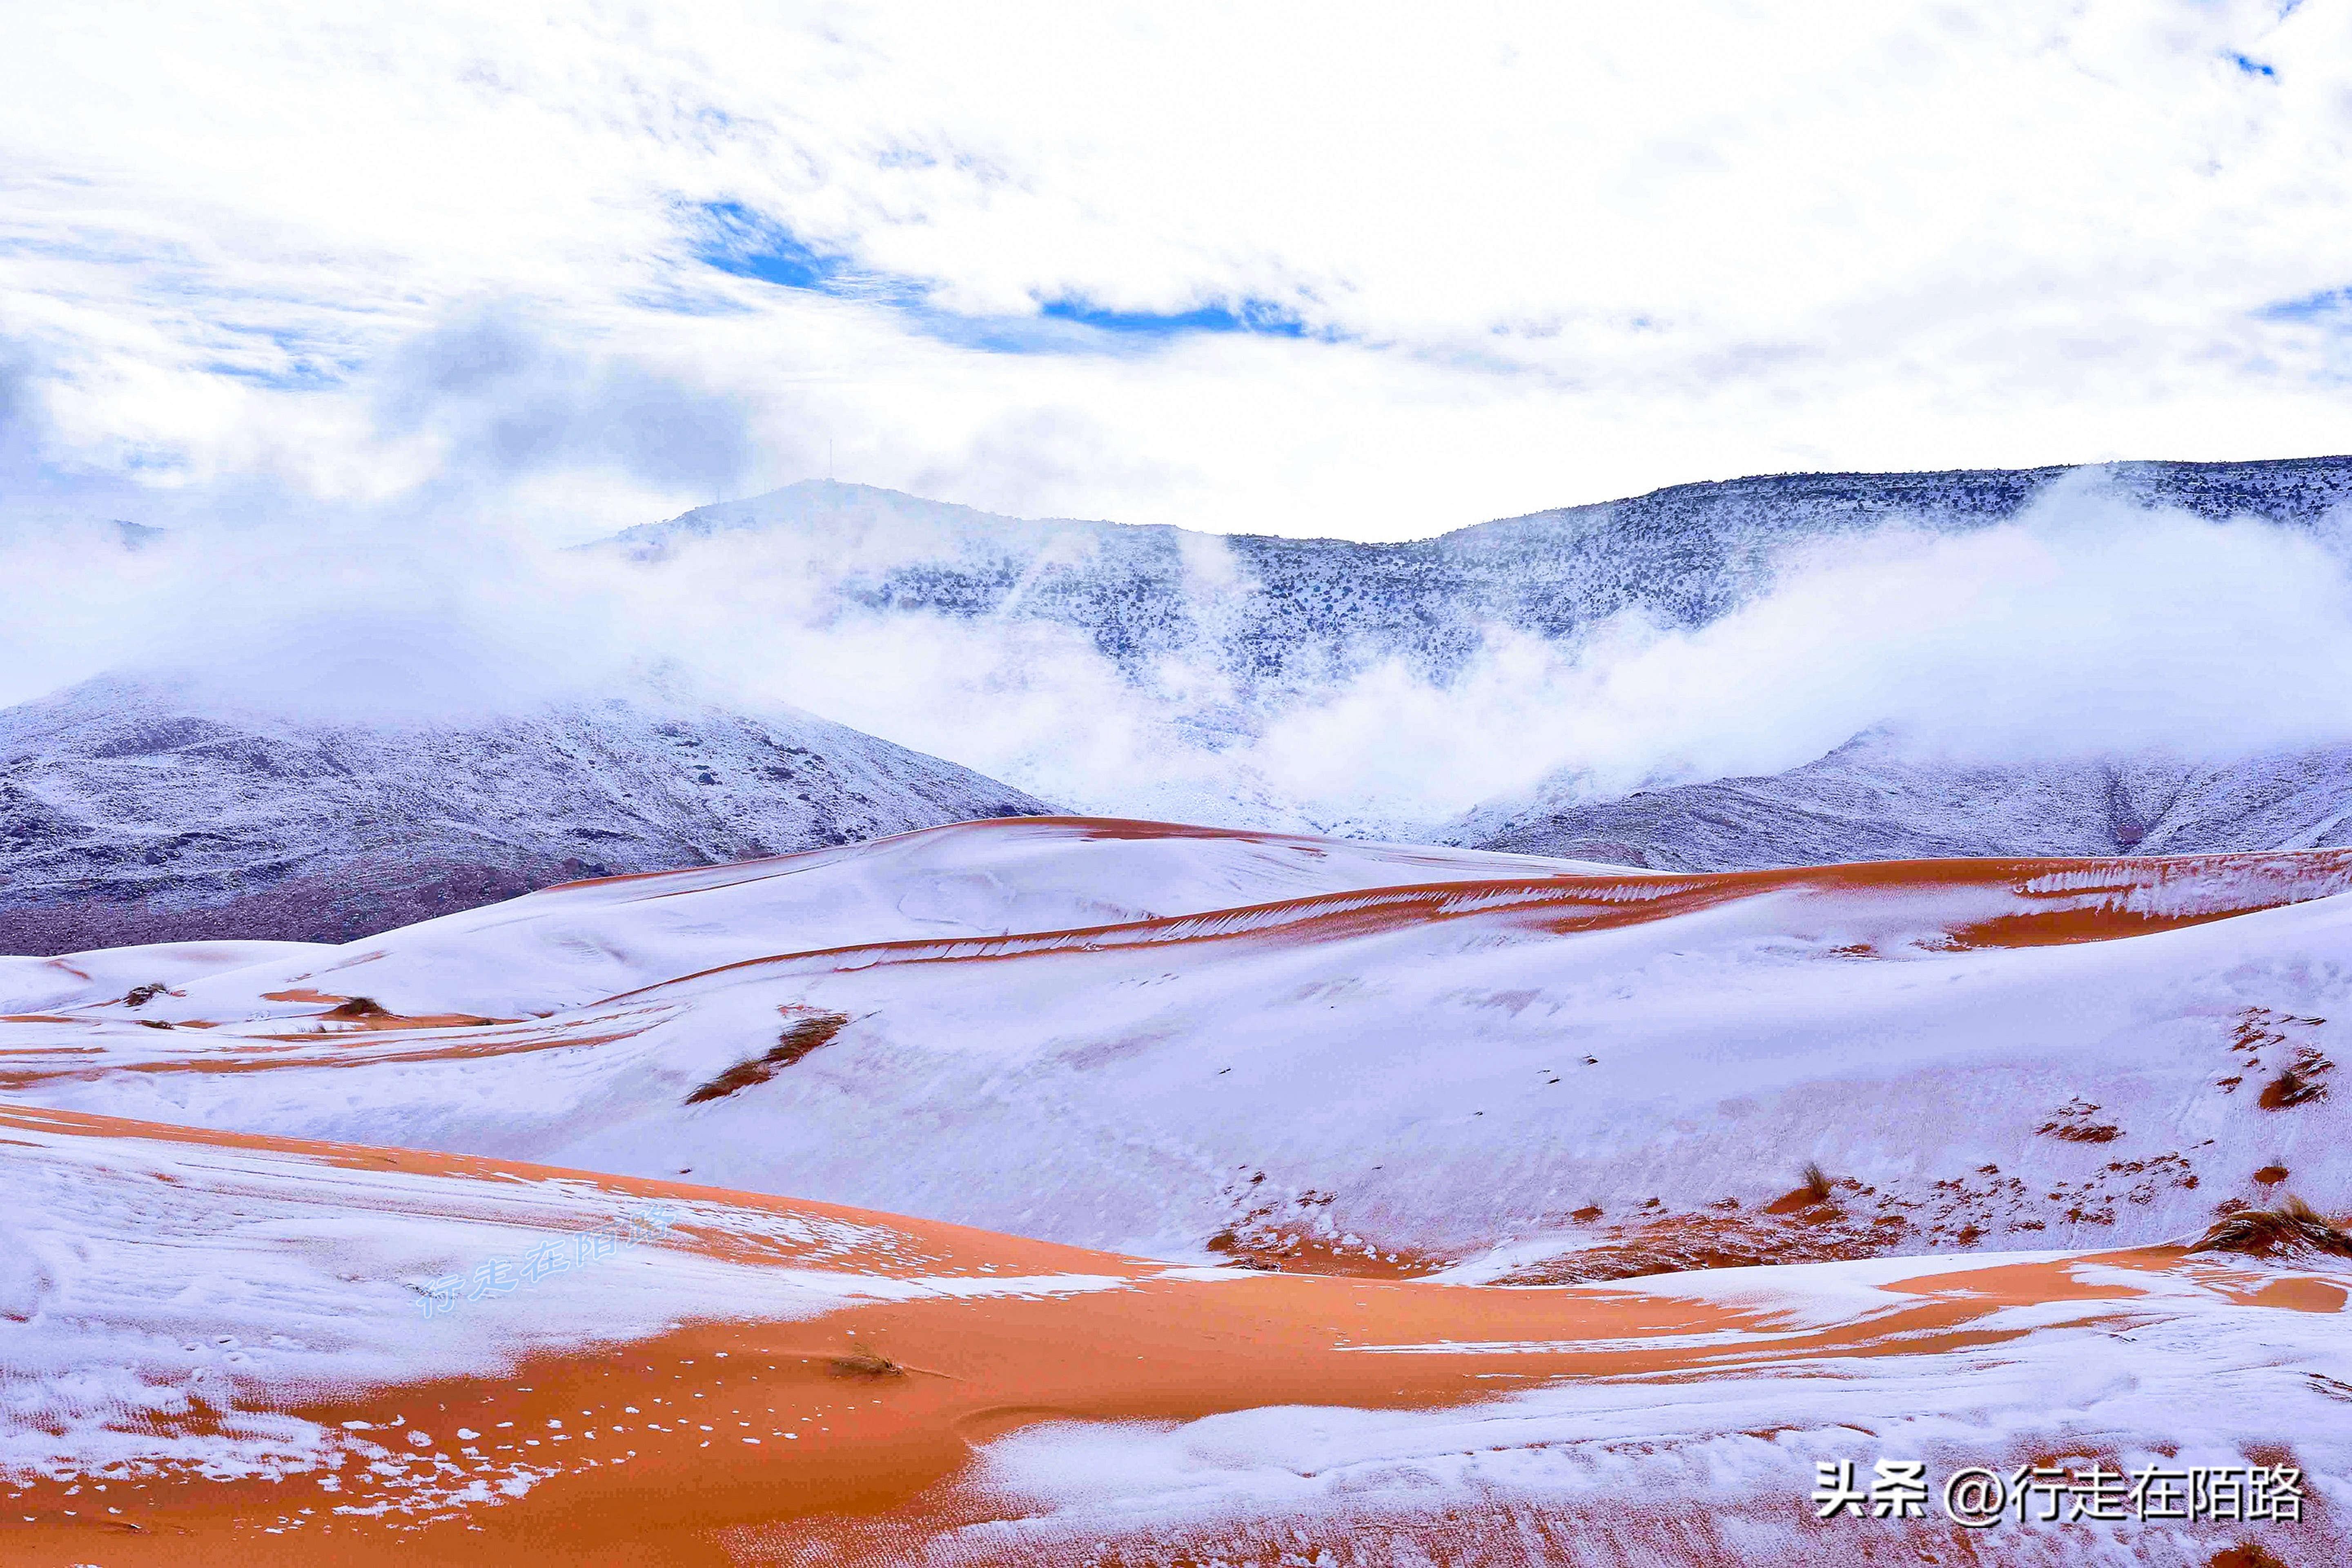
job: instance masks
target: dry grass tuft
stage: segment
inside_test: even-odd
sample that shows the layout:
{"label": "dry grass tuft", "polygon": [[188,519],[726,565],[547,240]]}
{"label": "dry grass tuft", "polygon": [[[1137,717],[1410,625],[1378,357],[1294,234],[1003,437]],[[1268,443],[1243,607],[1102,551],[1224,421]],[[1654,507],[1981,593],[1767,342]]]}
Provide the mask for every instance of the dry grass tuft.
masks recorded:
{"label": "dry grass tuft", "polygon": [[1816,1203],[1827,1203],[1833,1196],[1833,1181],[1817,1162],[1810,1162],[1802,1168],[1799,1190]]}
{"label": "dry grass tuft", "polygon": [[2311,1251],[2352,1258],[2352,1235],[2294,1195],[2287,1194],[2270,1209],[2245,1209],[2217,1221],[2189,1250],[2232,1252],[2259,1257],[2286,1256]]}
{"label": "dry grass tuft", "polygon": [[723,1098],[765,1082],[836,1037],[850,1020],[844,1014],[824,1013],[794,1022],[783,1030],[777,1044],[760,1057],[737,1063],[690,1092],[683,1103],[691,1105]]}
{"label": "dry grass tuft", "polygon": [[2326,1092],[2325,1086],[2315,1081],[2295,1067],[2289,1067],[2260,1092],[2259,1102],[2263,1109],[2274,1110],[2287,1109],[2321,1098]]}
{"label": "dry grass tuft", "polygon": [[324,1017],[343,1019],[391,1017],[394,1014],[372,998],[364,996],[353,996],[324,1014]]}

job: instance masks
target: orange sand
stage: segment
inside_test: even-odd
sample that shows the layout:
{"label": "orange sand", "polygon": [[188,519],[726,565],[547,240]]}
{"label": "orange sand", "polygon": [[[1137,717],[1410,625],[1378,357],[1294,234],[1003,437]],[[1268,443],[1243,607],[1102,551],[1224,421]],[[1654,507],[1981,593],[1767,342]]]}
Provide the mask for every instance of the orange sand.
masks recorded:
{"label": "orange sand", "polygon": [[[1886,1287],[1885,1311],[1824,1328],[1782,1331],[1760,1314],[1650,1294],[1640,1284],[1570,1289],[1469,1288],[1317,1276],[1169,1277],[1162,1264],[827,1205],[480,1160],[176,1129],[70,1113],[3,1108],[0,1126],[293,1152],[348,1166],[570,1184],[619,1194],[721,1200],[743,1210],[851,1220],[885,1233],[886,1244],[818,1267],[899,1275],[1083,1273],[1119,1279],[1119,1289],[1066,1295],[861,1302],[810,1321],[708,1321],[632,1344],[584,1348],[535,1358],[508,1374],[288,1399],[281,1406],[326,1424],[368,1421],[406,1472],[475,1473],[524,1462],[550,1472],[517,1501],[407,1510],[419,1489],[347,1465],[331,1496],[312,1477],[223,1483],[189,1476],[11,1489],[0,1559],[12,1563],[420,1563],[725,1564],[755,1528],[763,1551],[871,1541],[974,1518],[989,1505],[952,1485],[977,1444],[1036,1421],[1071,1418],[1174,1420],[1276,1404],[1423,1408],[1475,1401],[1546,1379],[1673,1375],[1834,1355],[1923,1353],[2017,1337],[1984,1321],[2004,1306],[2133,1295],[2128,1286],[2084,1284],[2064,1261],[1953,1270]],[[2246,1291],[2252,1305],[2302,1311],[2341,1310],[2345,1292],[2326,1280],[2284,1275]],[[687,1245],[741,1261],[810,1266],[779,1245],[707,1232]],[[2227,1272],[2226,1265],[2143,1247],[2090,1259],[2136,1271]],[[1498,1352],[1380,1353],[1357,1347],[1469,1342],[1547,1346]],[[1771,1334],[1768,1342],[1642,1345],[1643,1341],[1730,1331]],[[392,1509],[379,1516],[336,1515],[334,1508]]]}
{"label": "orange sand", "polygon": [[[814,1266],[898,1275],[1082,1273],[1119,1279],[1118,1289],[1055,1297],[931,1298],[849,1307],[805,1322],[709,1321],[644,1341],[542,1355],[502,1376],[291,1395],[282,1407],[323,1423],[370,1422],[395,1458],[394,1478],[347,1465],[331,1496],[311,1477],[219,1483],[191,1475],[1,1489],[0,1563],[108,1564],[513,1563],[719,1564],[785,1552],[887,1563],[889,1543],[982,1517],[992,1504],[957,1489],[975,1445],[1029,1424],[1057,1419],[1182,1419],[1276,1404],[1436,1408],[1552,1379],[1675,1376],[1836,1355],[1921,1353],[2017,1337],[1985,1321],[1999,1309],[2041,1301],[2114,1300],[2129,1288],[2084,1282],[2064,1261],[1950,1270],[1886,1288],[1884,1313],[1785,1335],[1759,1315],[1652,1294],[1639,1282],[1565,1289],[1481,1289],[1303,1273],[1170,1279],[1160,1264],[829,1205],[471,1158],[154,1126],[79,1113],[0,1106],[0,1126],[296,1153],[352,1169],[567,1184],[576,1193],[723,1202],[740,1211],[846,1220],[883,1233],[876,1247]],[[2244,907],[2157,917],[2116,907],[2133,888],[2275,856],[2182,860],[1954,860],[1694,876],[1512,879],[1294,899],[1242,910],[1006,939],[877,943],[751,963],[960,962],[1097,944],[1320,940],[1500,910],[1527,929],[1564,933],[1643,922],[1761,893],[1919,894],[1957,888],[2004,891],[2028,907],[1946,931],[1950,946],[2093,942],[2200,922],[2293,900],[2293,883],[2249,879]],[[555,1048],[621,1037],[455,1016],[352,1020],[358,1026],[142,1065],[146,1070],[231,1070],[331,1059],[385,1050],[395,1032],[460,1026],[465,1036],[404,1043],[400,1059]],[[2251,1275],[2168,1248],[2137,1248],[2090,1259],[2126,1270],[2186,1272],[2253,1307],[2303,1312],[2345,1310],[2346,1289],[2315,1277]],[[547,1473],[519,1500],[416,1509],[425,1475],[499,1472],[520,1463]],[[740,1262],[810,1267],[781,1244],[713,1230],[679,1243]],[[1103,820],[1078,824],[1098,837],[1257,837]],[[1481,1342],[1551,1346],[1504,1352],[1368,1353],[1366,1345]],[[1773,1334],[1762,1343],[1640,1343],[1725,1331]],[[1389,1265],[1318,1257],[1286,1262],[1380,1276]],[[2056,872],[2105,884],[2043,894],[2027,885]],[[96,1068],[61,1060],[18,1073],[75,1077]],[[296,990],[272,999],[341,1005],[347,998]],[[101,1047],[11,1054],[61,1059]],[[444,1214],[467,1207],[454,1185]]]}

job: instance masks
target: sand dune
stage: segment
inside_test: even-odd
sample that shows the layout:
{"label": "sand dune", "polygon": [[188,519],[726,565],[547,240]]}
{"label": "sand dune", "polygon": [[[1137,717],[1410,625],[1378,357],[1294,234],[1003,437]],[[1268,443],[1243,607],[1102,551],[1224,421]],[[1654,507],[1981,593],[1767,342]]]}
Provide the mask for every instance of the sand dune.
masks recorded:
{"label": "sand dune", "polygon": [[[2352,852],[2107,860],[1913,862],[1705,876],[1070,819],[962,826],[774,861],[570,886],[334,949],[295,949],[125,1001],[121,961],[66,959],[104,977],[71,993],[43,967],[0,1027],[0,1083],[23,1100],[227,1129],[431,1148],[798,1195],[1159,1256],[1421,1270],[1508,1258],[1526,1279],[1599,1278],[1696,1260],[1770,1262],[1977,1247],[2138,1244],[2196,1232],[2221,1202],[2259,1200],[2274,1168],[2324,1194],[2345,1177],[2328,1096]],[[1820,1213],[1775,1207],[1811,1160],[1841,1184]],[[2306,1097],[2266,1109],[2291,1073]]]}
{"label": "sand dune", "polygon": [[[1958,1534],[1940,1523],[1813,1528],[1804,1499],[1821,1458],[1901,1451],[1935,1464],[2220,1455],[2295,1433],[2286,1458],[2309,1475],[2341,1474],[2344,1269],[2252,1267],[2158,1248],[1727,1271],[1607,1287],[1521,1289],[1195,1269],[812,1204],[526,1166],[16,1110],[0,1118],[11,1145],[11,1225],[9,1562],[819,1563],[1381,1561],[1416,1539],[1463,1563],[1597,1562],[1663,1544],[1695,1561],[1852,1561],[1896,1532],[1925,1547]],[[2038,1531],[2123,1560],[2166,1561],[2236,1540],[2229,1528]],[[2318,1552],[2340,1542],[2318,1518],[2275,1537]]]}
{"label": "sand dune", "polygon": [[[1377,1563],[2017,1562],[2248,1563],[2342,1561],[2350,1263],[2315,1254],[2264,1261],[2182,1250],[2214,1216],[2294,1189],[2338,1202],[2349,1170],[2330,1077],[2346,990],[2352,853],[1885,864],[1709,876],[1123,822],[1040,819],[957,826],[769,861],[574,884],[339,947],[197,943],[7,962],[0,980],[0,1559],[35,1563]],[[1965,1466],[2263,1465],[2309,1478],[2302,1521],[2003,1525],[1812,1518],[1817,1464]]]}

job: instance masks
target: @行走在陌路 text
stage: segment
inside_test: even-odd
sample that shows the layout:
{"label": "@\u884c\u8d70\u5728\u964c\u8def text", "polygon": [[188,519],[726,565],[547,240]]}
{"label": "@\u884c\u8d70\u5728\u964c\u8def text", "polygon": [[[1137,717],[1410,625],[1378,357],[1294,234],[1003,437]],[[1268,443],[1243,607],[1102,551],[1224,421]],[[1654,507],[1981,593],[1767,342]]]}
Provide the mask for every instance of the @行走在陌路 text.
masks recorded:
{"label": "@\u884c\u8d70\u5728\u964c\u8def text", "polygon": [[1861,1477],[1853,1460],[1821,1461],[1811,1500],[1817,1518],[1927,1518],[1932,1501],[1950,1520],[1967,1528],[1989,1528],[2006,1521],[2040,1523],[2216,1521],[2294,1522],[2302,1519],[2302,1471],[2290,1467],[2252,1465],[2143,1466],[2127,1471],[2096,1463],[2082,1468],[2034,1464],[2005,1470],[1981,1466],[1963,1466],[1935,1482],[1923,1460],[1881,1459]]}

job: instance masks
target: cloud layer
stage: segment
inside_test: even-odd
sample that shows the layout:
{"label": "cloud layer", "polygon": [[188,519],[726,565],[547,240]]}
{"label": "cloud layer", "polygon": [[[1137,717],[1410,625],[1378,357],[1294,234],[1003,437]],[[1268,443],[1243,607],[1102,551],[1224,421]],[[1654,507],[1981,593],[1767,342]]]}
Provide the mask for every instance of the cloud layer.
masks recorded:
{"label": "cloud layer", "polygon": [[1981,5],[1299,7],[542,7],[247,5],[180,15],[121,4],[26,10],[0,62],[0,307],[10,506],[140,517],[424,499],[570,538],[825,471],[1016,512],[1381,538],[1738,471],[2301,454],[2345,447],[2352,21],[2338,6],[2095,0],[2059,9],[2019,1]]}
{"label": "cloud layer", "polygon": [[[18,7],[0,74],[0,699],[16,701],[105,668],[195,668],[226,699],[293,711],[426,718],[660,677],[733,701],[796,703],[1085,806],[1310,823],[1423,824],[1558,773],[1590,790],[1793,765],[1876,723],[1957,750],[2245,749],[2352,733],[2352,616],[2334,538],[2123,512],[2083,488],[2012,525],[1958,538],[1900,530],[1780,564],[1771,591],[1696,634],[1615,621],[1570,647],[1491,627],[1483,656],[1442,689],[1388,665],[1233,726],[1217,670],[1180,658],[1139,688],[1063,627],[846,614],[830,592],[843,561],[736,540],[649,573],[557,545],[826,472],[1012,513],[1388,539],[1692,479],[1744,473],[2340,452],[2352,427],[2352,16],[2340,6],[2172,0],[1929,5],[1378,7],[455,6],[398,6]],[[1212,542],[1191,543],[1200,619],[1245,615],[1251,585]],[[125,554],[110,519],[173,527],[170,540]]]}
{"label": "cloud layer", "polygon": [[443,527],[405,510],[342,509],[239,528],[187,528],[129,551],[108,528],[17,528],[0,541],[0,704],[110,669],[193,680],[202,701],[310,720],[409,723],[627,691],[757,710],[793,705],[962,763],[1082,811],[1414,837],[1476,805],[1543,785],[1602,799],[1647,784],[1780,771],[1808,762],[1868,729],[1890,726],[1919,746],[1979,759],[2077,758],[2154,751],[2212,760],[2352,738],[2352,519],[2306,529],[2146,510],[2119,500],[2088,471],[2052,489],[2015,521],[1956,534],[1903,523],[1793,549],[1770,562],[1740,605],[1700,629],[1659,626],[1628,612],[1564,643],[1492,625],[1476,657],[1442,683],[1377,656],[1348,679],[1237,693],[1218,641],[1261,586],[1213,535],[1182,542],[1190,621],[1200,636],[1140,673],[1114,666],[1079,628],[1055,621],[869,607],[843,585],[940,547],[919,523],[869,532],[849,552],[836,529],[722,533],[646,564],[613,552],[551,549],[523,528]]}
{"label": "cloud layer", "polygon": [[2217,522],[2120,504],[2086,474],[2009,524],[1958,535],[1897,526],[1789,552],[1765,591],[1706,628],[1663,630],[1623,616],[1572,649],[1500,631],[1463,679],[1440,689],[1389,666],[1292,716],[1270,733],[1257,762],[1296,798],[1342,803],[1371,817],[1442,818],[1546,782],[1588,798],[1614,798],[1641,786],[1774,773],[1811,761],[1868,729],[1891,729],[1914,749],[1975,761],[2011,763],[2158,752],[2210,762],[2352,739],[2352,586],[2345,518],[2312,533],[2254,521]]}

